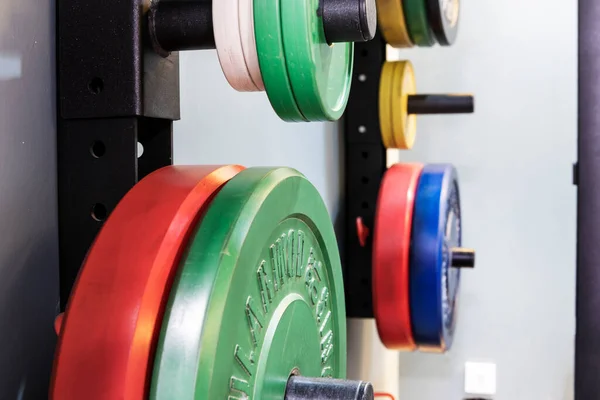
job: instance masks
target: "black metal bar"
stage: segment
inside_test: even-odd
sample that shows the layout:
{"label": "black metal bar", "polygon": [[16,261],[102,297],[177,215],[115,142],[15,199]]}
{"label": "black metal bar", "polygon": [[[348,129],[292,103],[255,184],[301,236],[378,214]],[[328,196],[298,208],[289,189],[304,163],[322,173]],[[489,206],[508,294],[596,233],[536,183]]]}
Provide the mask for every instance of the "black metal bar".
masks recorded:
{"label": "black metal bar", "polygon": [[346,150],[345,161],[346,200],[344,246],[343,259],[346,296],[346,308],[348,317],[373,318],[371,275],[372,236],[367,237],[364,246],[361,246],[357,233],[356,219],[360,217],[364,225],[372,232],[380,182],[386,169],[386,151],[381,140],[378,107],[379,88],[381,69],[385,60],[386,48],[378,32],[371,42],[355,43],[354,72],[351,92],[345,115],[344,126],[344,134]]}
{"label": "black metal bar", "polygon": [[[119,201],[138,180],[149,173],[172,162],[172,122],[179,118],[179,60],[177,52],[165,58],[155,53],[149,45],[143,0],[60,0],[57,5],[58,127],[57,149],[58,159],[59,233],[61,309],[65,307],[72,286],[88,250],[101,226]],[[144,151],[139,159],[138,147]]]}
{"label": "black metal bar", "polygon": [[407,112],[410,114],[449,114],[472,113],[474,112],[474,97],[470,95],[450,95],[446,94],[442,95],[426,94],[422,94],[420,95],[412,95],[408,96],[407,107]]}
{"label": "black metal bar", "polygon": [[213,29],[212,6],[212,1],[200,0],[187,0],[169,1],[161,0],[154,3],[149,14],[149,28],[153,44],[159,52],[168,52],[185,50],[215,49],[215,41]]}
{"label": "black metal bar", "polygon": [[342,42],[364,42],[373,39],[377,26],[377,17],[376,4],[375,0],[320,0],[320,7],[323,19],[323,26],[326,39],[329,43]]}
{"label": "black metal bar", "polygon": [[598,398],[600,391],[600,380],[597,375],[600,368],[600,245],[600,169],[600,114],[598,110],[600,106],[600,40],[600,2],[593,0],[579,0],[578,63],[578,169],[577,235],[576,326],[575,355],[575,400],[589,400]]}
{"label": "black metal bar", "polygon": [[286,389],[285,400],[313,400],[317,399],[322,400],[374,400],[374,392],[372,384],[368,382],[326,378],[312,378],[294,375],[289,378]]}
{"label": "black metal bar", "polygon": [[[211,49],[216,48],[213,31],[212,0],[155,0],[152,4],[149,14],[149,32],[152,43],[158,54],[167,55],[172,51]],[[340,42],[361,42],[371,40],[376,30],[377,20],[375,0],[321,0],[320,9],[322,15],[325,35],[329,43]]]}
{"label": "black metal bar", "polygon": [[135,118],[115,118],[117,119],[65,120],[59,124],[58,147],[59,239],[61,304],[64,306],[83,260],[94,238],[108,214],[116,206],[122,195],[137,181],[137,168],[132,166],[130,160],[136,156],[137,132],[137,122]]}
{"label": "black metal bar", "polygon": [[451,248],[451,266],[455,268],[475,268],[475,252],[473,249],[461,248]]}

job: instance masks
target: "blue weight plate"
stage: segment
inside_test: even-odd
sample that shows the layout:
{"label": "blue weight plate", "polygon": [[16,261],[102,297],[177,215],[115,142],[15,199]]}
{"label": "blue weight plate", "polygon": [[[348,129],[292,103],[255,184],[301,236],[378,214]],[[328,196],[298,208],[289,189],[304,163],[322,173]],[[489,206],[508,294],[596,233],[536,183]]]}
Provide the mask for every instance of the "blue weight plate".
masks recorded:
{"label": "blue weight plate", "polygon": [[410,296],[411,322],[415,341],[420,350],[426,351],[443,352],[449,350],[452,344],[456,319],[455,309],[460,279],[460,268],[451,268],[452,250],[461,247],[461,215],[457,174],[453,166],[445,164],[425,165],[418,184],[413,215],[410,256]]}

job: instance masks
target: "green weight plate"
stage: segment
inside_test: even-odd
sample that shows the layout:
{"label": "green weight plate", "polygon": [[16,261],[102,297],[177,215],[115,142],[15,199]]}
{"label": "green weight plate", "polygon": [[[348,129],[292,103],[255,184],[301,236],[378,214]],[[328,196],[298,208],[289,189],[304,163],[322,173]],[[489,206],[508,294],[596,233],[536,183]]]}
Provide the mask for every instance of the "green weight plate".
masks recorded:
{"label": "green weight plate", "polygon": [[282,120],[290,122],[306,121],[296,102],[289,78],[286,64],[282,30],[280,0],[254,0],[254,26],[259,64],[266,92],[273,109]]}
{"label": "green weight plate", "polygon": [[353,63],[352,64],[354,43],[335,43],[331,45],[327,43],[323,28],[323,21],[319,11],[319,0],[292,1],[286,0],[281,2],[281,14],[283,25],[283,38],[288,72],[296,100],[303,115],[310,121],[335,121],[341,117],[345,109],[349,95],[351,83]]}
{"label": "green weight plate", "polygon": [[431,26],[428,19],[426,0],[403,0],[403,6],[406,23],[410,36],[415,45],[423,47],[432,47],[436,42],[435,37]]}
{"label": "green weight plate", "polygon": [[333,227],[322,199],[312,184],[298,172],[285,168],[252,168],[241,172],[227,183],[215,197],[182,258],[181,265],[172,288],[156,353],[151,391],[151,399],[215,399],[283,400],[288,377],[296,369],[302,376],[344,378],[346,371],[346,321],[341,266]]}

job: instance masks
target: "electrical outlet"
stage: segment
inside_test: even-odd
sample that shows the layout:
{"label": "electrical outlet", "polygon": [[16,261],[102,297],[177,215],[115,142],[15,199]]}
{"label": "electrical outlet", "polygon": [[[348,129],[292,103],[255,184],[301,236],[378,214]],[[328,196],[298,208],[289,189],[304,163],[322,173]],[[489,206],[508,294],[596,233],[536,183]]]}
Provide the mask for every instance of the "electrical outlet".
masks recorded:
{"label": "electrical outlet", "polygon": [[465,363],[465,377],[464,388],[465,394],[483,396],[492,396],[496,394],[496,364],[491,362],[475,362],[471,361]]}

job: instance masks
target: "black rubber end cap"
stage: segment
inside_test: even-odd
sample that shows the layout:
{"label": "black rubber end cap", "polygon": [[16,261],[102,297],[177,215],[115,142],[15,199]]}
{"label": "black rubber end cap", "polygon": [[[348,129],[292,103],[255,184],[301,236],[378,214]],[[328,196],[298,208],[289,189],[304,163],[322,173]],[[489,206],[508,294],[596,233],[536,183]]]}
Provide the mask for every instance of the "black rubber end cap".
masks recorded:
{"label": "black rubber end cap", "polygon": [[451,251],[451,263],[452,267],[457,268],[475,268],[475,252],[473,249],[461,248],[452,248]]}
{"label": "black rubber end cap", "polygon": [[362,382],[362,384],[360,385],[357,397],[356,396],[357,400],[374,400],[374,392],[372,384],[368,382]]}
{"label": "black rubber end cap", "polygon": [[364,10],[362,14],[361,19],[363,38],[364,41],[369,41],[373,39],[376,33],[377,25],[377,13],[376,0],[359,0],[361,4],[361,10]]}
{"label": "black rubber end cap", "polygon": [[325,35],[328,43],[353,42],[363,42],[371,40],[375,35],[377,27],[377,15],[376,0],[321,0],[321,6]]}

